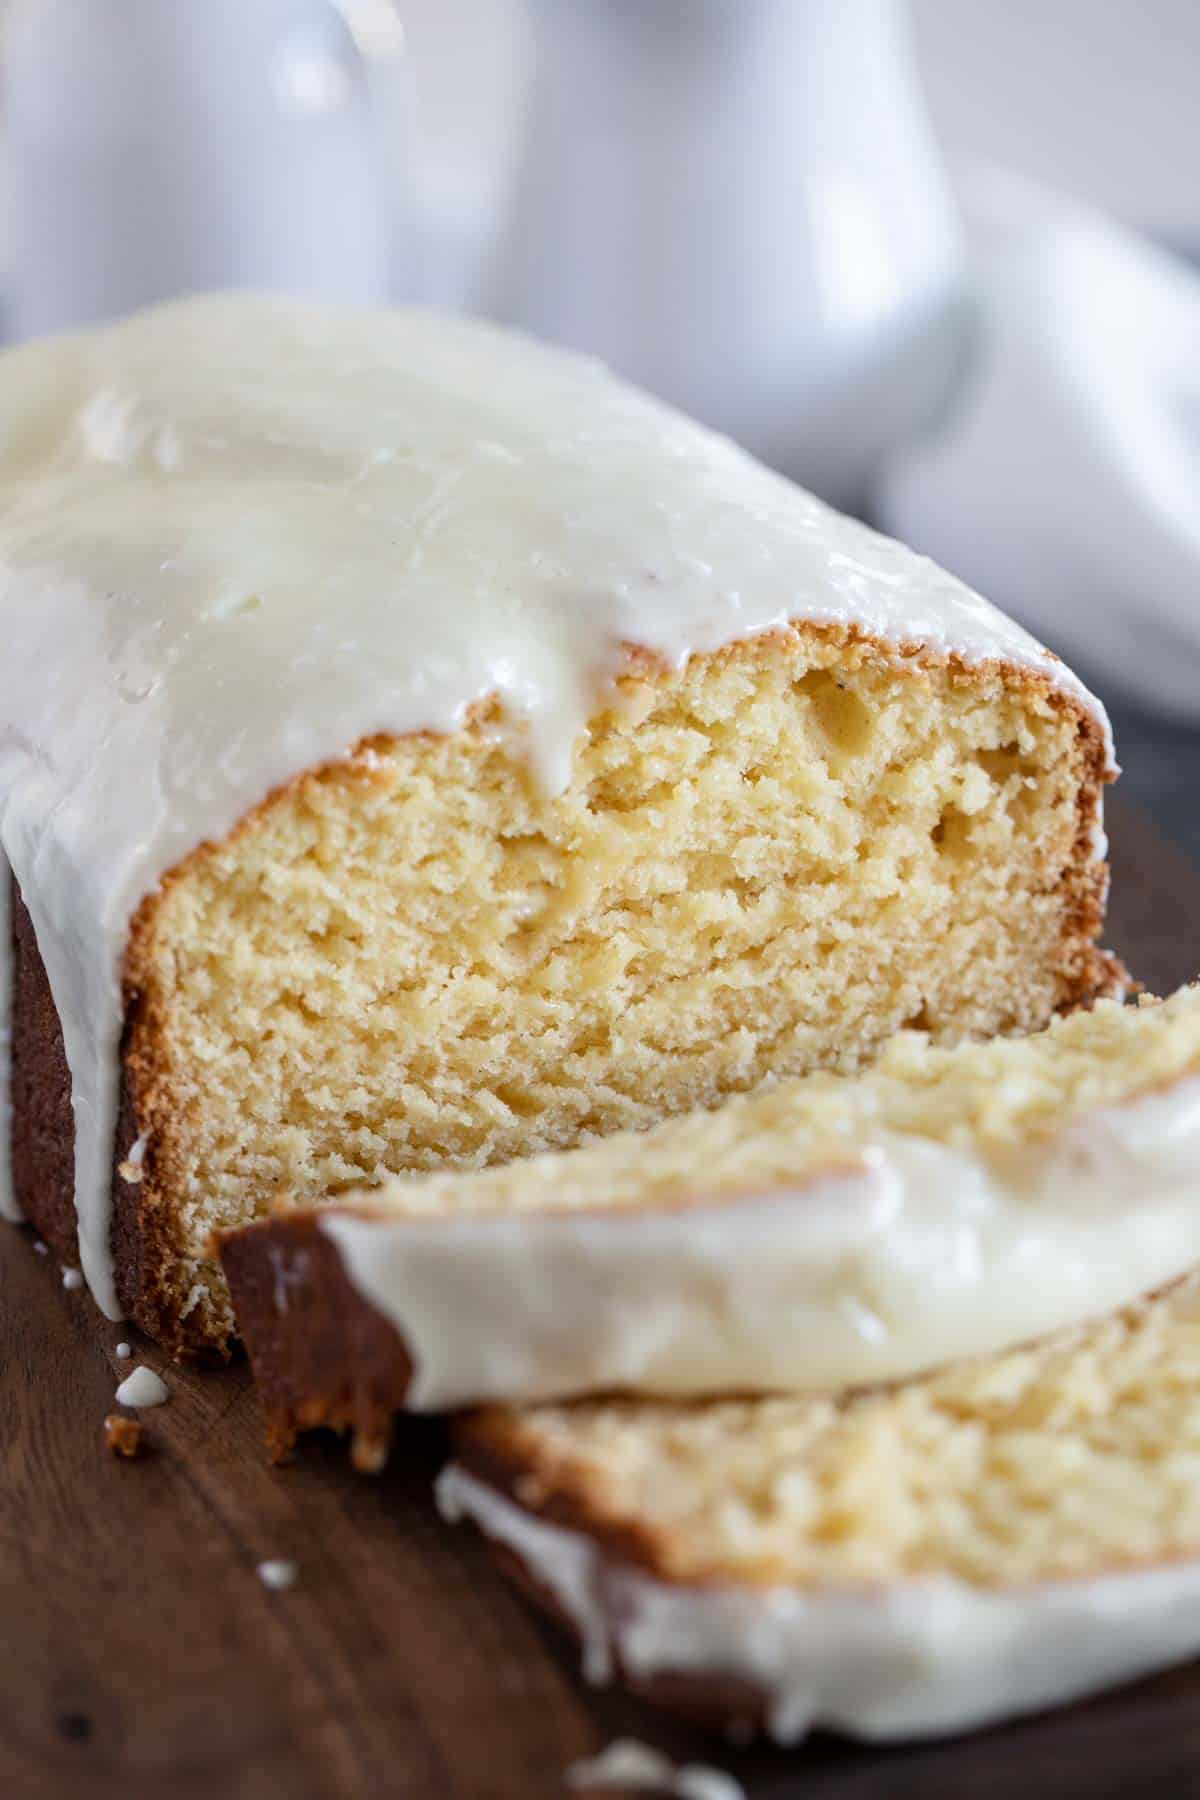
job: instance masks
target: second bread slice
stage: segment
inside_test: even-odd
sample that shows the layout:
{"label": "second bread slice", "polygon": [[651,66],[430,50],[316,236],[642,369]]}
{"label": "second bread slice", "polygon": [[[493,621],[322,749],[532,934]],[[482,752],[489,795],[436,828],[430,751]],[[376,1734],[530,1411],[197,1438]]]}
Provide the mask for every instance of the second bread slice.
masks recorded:
{"label": "second bread slice", "polygon": [[487,1400],[521,1401],[609,1390],[665,1395],[833,1390],[907,1378],[959,1358],[1002,1350],[1124,1305],[1200,1262],[1200,988],[1130,1009],[1106,1002],[1030,1038],[943,1050],[903,1033],[869,1074],[792,1079],[654,1129],[485,1171],[395,1180],[322,1209],[286,1212],[227,1238],[221,1251],[277,1449],[310,1424],[353,1428],[362,1461],[378,1460],[395,1409],[437,1410]]}
{"label": "second bread slice", "polygon": [[619,1675],[648,1697],[739,1731],[762,1728],[786,1743],[819,1726],[875,1741],[947,1734],[1064,1702],[1200,1652],[1200,1277],[1190,1276],[1159,1297],[1033,1347],[964,1364],[898,1387],[855,1394],[692,1403],[611,1400],[482,1412],[458,1422],[456,1461],[438,1483],[443,1513],[471,1521],[496,1548],[509,1571],[581,1639],[592,1680]]}

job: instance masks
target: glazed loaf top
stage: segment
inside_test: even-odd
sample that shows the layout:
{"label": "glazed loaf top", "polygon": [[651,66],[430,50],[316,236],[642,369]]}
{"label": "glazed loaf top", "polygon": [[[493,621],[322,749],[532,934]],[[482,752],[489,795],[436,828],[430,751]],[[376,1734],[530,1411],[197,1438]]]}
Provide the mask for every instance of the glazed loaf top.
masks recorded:
{"label": "glazed loaf top", "polygon": [[857,628],[895,644],[923,646],[974,665],[1002,658],[1067,691],[1106,728],[1101,709],[1066,668],[1004,616],[924,559],[840,516],[716,437],[581,360],[483,325],[414,311],[365,312],[262,297],[214,296],[170,304],[117,324],[17,348],[0,362],[0,842],[30,909],[62,1025],[73,1088],[81,1265],[101,1306],[115,1315],[108,1208],[121,1020],[120,967],[132,911],[166,872],[200,842],[222,836],[276,785],[377,733],[455,729],[472,703],[496,694],[546,788],[565,786],[576,737],[635,644],[671,663],[796,619]]}

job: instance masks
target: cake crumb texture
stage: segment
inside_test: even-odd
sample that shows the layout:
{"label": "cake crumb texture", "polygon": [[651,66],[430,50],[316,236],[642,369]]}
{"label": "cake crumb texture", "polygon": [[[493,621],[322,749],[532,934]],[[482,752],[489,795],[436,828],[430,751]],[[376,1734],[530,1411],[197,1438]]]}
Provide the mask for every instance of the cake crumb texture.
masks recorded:
{"label": "cake crumb texture", "polygon": [[1200,1544],[1200,1272],[1117,1315],[1035,1346],[961,1365],[894,1388],[827,1397],[677,1404],[607,1401],[484,1411],[462,1424],[460,1458],[502,1480],[521,1505],[591,1531],[668,1581],[857,1588],[950,1576],[987,1588],[1084,1577],[1196,1555]]}
{"label": "cake crumb texture", "polygon": [[667,1120],[644,1134],[621,1133],[562,1154],[547,1154],[475,1173],[447,1173],[393,1182],[358,1196],[354,1209],[373,1215],[415,1217],[663,1208],[771,1193],[819,1171],[853,1167],[859,1154],[886,1133],[915,1137],[981,1157],[1001,1173],[1019,1179],[1022,1159],[1079,1120],[1086,1134],[1088,1118],[1200,1074],[1200,985],[1192,985],[1161,1002],[1146,996],[1133,1007],[1103,998],[1092,1009],[1058,1017],[1041,1033],[949,1048],[932,1046],[926,1033],[900,1032],[886,1043],[873,1067],[855,1074],[825,1071],[764,1085],[749,1094],[733,1097],[716,1109]]}
{"label": "cake crumb texture", "polygon": [[936,1042],[1031,1030],[1111,983],[1112,967],[1096,948],[1104,874],[1093,853],[1105,749],[1091,716],[1031,673],[893,653],[847,632],[805,627],[745,641],[672,673],[639,663],[578,745],[570,788],[554,799],[540,797],[513,733],[493,706],[452,736],[381,739],[279,791],[227,839],[193,854],[139,911],[127,963],[127,1079],[145,1152],[138,1202],[147,1229],[158,1232],[162,1310],[208,1341],[227,1341],[234,1324],[209,1234],[259,1217],[279,1194],[316,1202],[391,1173],[501,1163],[712,1105],[771,1076],[861,1067],[899,1027],[919,1025]]}

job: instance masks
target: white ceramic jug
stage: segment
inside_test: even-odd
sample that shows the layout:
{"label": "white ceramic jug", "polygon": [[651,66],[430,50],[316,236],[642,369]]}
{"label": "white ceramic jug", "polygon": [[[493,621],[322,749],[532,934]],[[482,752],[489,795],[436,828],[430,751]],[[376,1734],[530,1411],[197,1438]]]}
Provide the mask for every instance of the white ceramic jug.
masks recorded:
{"label": "white ceramic jug", "polygon": [[10,177],[10,329],[19,337],[115,313],[177,292],[226,285],[250,285],[362,300],[381,298],[395,282],[393,255],[398,173],[372,99],[372,86],[401,61],[402,33],[388,0],[147,0],[13,0],[4,28],[4,121]]}
{"label": "white ceramic jug", "polygon": [[498,313],[541,334],[595,351],[614,366],[741,440],[830,497],[853,503],[886,449],[921,425],[943,394],[957,339],[945,324],[957,305],[962,265],[956,214],[916,81],[903,0],[538,0],[539,51],[522,179],[494,302]]}

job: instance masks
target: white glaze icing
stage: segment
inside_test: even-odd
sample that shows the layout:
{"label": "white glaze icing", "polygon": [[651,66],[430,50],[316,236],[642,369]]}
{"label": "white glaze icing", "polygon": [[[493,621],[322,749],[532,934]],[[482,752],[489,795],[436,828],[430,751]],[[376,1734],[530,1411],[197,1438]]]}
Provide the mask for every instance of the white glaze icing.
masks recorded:
{"label": "white glaze icing", "polygon": [[377,732],[455,729],[472,703],[495,693],[549,789],[566,781],[575,740],[633,642],[679,666],[688,656],[795,619],[848,625],[978,662],[999,657],[1039,672],[1104,717],[1074,676],[1010,621],[925,560],[841,517],[721,440],[608,376],[600,366],[476,323],[414,312],[362,312],[251,296],[211,296],[158,308],[119,324],[20,347],[0,358],[0,840],[26,897],[62,1026],[72,1085],[81,1263],[100,1305],[117,1316],[109,1238],[122,958],[133,908],[200,841],[221,837],[274,786]]}
{"label": "white glaze icing", "polygon": [[0,849],[0,1218],[19,1223],[22,1216],[15,1197],[11,1159],[11,1107],[10,1098],[12,975],[11,930],[11,876],[6,859]]}
{"label": "white glaze icing", "polygon": [[257,1573],[264,1586],[273,1591],[283,1591],[294,1585],[298,1572],[296,1563],[288,1559],[275,1558],[262,1561],[257,1566]]}
{"label": "white glaze icing", "polygon": [[659,1673],[745,1681],[765,1697],[767,1729],[778,1742],[793,1744],[818,1727],[877,1742],[956,1733],[1071,1700],[1183,1660],[1200,1651],[1200,1560],[1008,1589],[987,1589],[946,1577],[867,1591],[672,1585],[610,1558],[589,1536],[544,1523],[456,1465],[439,1477],[438,1500],[445,1517],[471,1519],[487,1537],[511,1549],[560,1606],[580,1636],[590,1680],[608,1680],[618,1664],[629,1677],[648,1679]]}
{"label": "white glaze icing", "polygon": [[594,1757],[569,1765],[565,1776],[567,1788],[584,1791],[628,1789],[671,1796],[676,1800],[746,1800],[743,1785],[726,1772],[707,1765],[691,1763],[678,1765],[662,1752],[635,1739],[617,1739]]}
{"label": "white glaze icing", "polygon": [[486,1400],[523,1401],[614,1389],[672,1396],[744,1390],[824,1391],[912,1376],[958,1358],[992,1352],[1113,1310],[1200,1264],[1200,1079],[1188,1077],[1169,1089],[1083,1115],[1053,1137],[996,1160],[909,1135],[881,1133],[839,1155],[844,1166],[768,1195],[680,1207],[404,1217],[338,1211],[320,1219],[356,1289],[401,1332],[415,1367],[407,1403],[416,1410],[442,1410]]}
{"label": "white glaze icing", "polygon": [[76,1291],[84,1285],[83,1276],[79,1270],[72,1268],[66,1268],[61,1271],[62,1286],[69,1291]]}
{"label": "white glaze icing", "polygon": [[164,1404],[169,1398],[169,1390],[159,1375],[145,1365],[138,1365],[118,1386],[115,1396],[117,1403],[142,1410]]}

